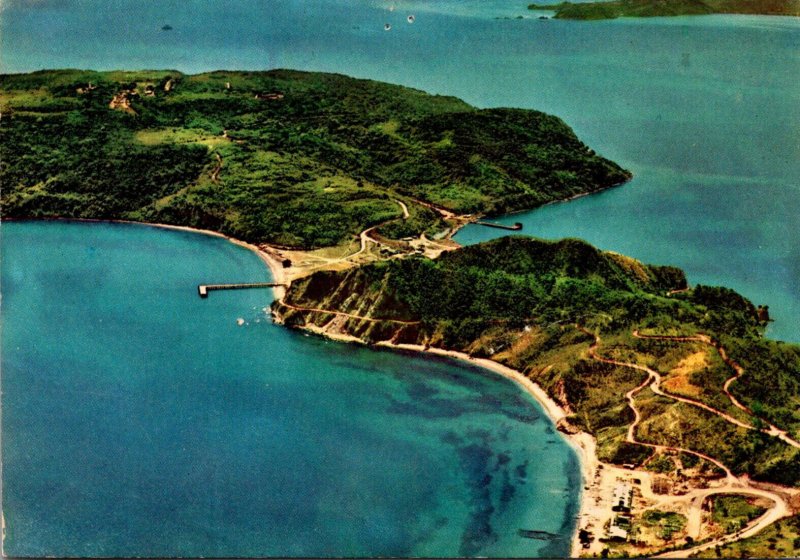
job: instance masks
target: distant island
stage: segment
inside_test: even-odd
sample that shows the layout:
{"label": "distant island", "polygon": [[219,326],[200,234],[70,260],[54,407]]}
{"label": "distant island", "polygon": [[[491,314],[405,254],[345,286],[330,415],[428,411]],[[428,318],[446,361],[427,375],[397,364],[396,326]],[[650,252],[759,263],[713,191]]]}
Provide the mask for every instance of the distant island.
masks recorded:
{"label": "distant island", "polygon": [[594,20],[624,17],[656,17],[689,15],[734,14],[800,16],[800,0],[613,0],[600,2],[578,3],[565,2],[545,5],[531,4],[527,7],[532,10],[555,10],[555,18],[564,19]]}

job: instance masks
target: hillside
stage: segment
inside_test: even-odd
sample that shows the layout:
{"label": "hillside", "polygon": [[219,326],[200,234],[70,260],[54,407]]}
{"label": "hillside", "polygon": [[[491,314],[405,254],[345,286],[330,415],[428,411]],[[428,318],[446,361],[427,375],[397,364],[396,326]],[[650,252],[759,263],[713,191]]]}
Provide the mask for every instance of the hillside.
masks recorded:
{"label": "hillside", "polygon": [[402,227],[386,228],[383,235],[399,237],[446,230],[451,224],[420,200],[459,213],[492,214],[524,209],[621,184],[631,175],[586,147],[561,119],[534,111],[507,109],[478,110],[459,100],[392,85],[336,75],[277,70],[268,72],[215,72],[192,76],[173,71],[103,72],[64,70],[0,76],[0,181],[4,187],[0,199],[3,217],[54,217],[125,219],[193,226],[220,231],[245,240],[306,248],[333,246],[347,242],[364,229],[402,216],[398,201],[406,204],[411,215]]}
{"label": "hillside", "polygon": [[[686,279],[679,269],[646,265],[614,253],[602,252],[579,240],[548,242],[522,237],[508,237],[442,254],[437,260],[420,257],[391,260],[338,272],[319,272],[293,283],[283,302],[274,303],[274,311],[289,326],[313,325],[329,332],[349,334],[371,343],[389,341],[464,351],[475,357],[487,357],[525,373],[571,411],[569,423],[596,436],[600,458],[611,463],[640,465],[654,461],[652,448],[626,441],[626,431],[634,418],[624,395],[647,379],[647,366],[660,372],[659,383],[636,396],[643,415],[636,432],[641,441],[656,445],[692,449],[724,463],[734,474],[800,486],[800,449],[751,427],[773,424],[795,438],[800,434],[800,348],[762,339],[755,306],[731,290],[700,286],[686,291]],[[746,413],[734,406],[721,387],[735,373],[723,358],[731,359],[746,372],[731,385],[732,394],[750,410]],[[682,396],[704,404],[706,409],[663,397],[659,392]],[[655,462],[668,472],[681,469],[671,460]],[[741,425],[730,424],[708,407],[737,419]]]}
{"label": "hillside", "polygon": [[577,19],[584,20],[611,19],[621,17],[658,17],[688,15],[735,14],[800,16],[800,0],[612,0],[599,2],[579,3],[564,2],[559,4],[538,5],[534,4],[529,5],[529,9],[538,10],[556,10],[555,17],[561,19]]}

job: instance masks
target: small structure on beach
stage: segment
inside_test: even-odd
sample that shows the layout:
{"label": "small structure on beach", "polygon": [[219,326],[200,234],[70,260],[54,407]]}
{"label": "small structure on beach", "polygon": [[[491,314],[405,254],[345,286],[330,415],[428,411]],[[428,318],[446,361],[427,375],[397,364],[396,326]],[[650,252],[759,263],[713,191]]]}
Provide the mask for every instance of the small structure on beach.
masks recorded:
{"label": "small structure on beach", "polygon": [[626,483],[621,483],[614,487],[612,498],[612,511],[619,512],[629,513],[631,510],[633,498],[633,490],[632,486]]}
{"label": "small structure on beach", "polygon": [[627,541],[629,533],[627,529],[621,526],[621,519],[625,519],[623,518],[617,517],[611,521],[607,535],[609,540],[622,541]]}

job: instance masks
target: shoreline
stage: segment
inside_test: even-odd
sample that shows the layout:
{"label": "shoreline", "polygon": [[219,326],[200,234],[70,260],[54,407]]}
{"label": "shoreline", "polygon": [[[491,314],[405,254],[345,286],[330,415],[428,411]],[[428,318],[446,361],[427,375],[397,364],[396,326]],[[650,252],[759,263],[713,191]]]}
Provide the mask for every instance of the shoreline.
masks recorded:
{"label": "shoreline", "polygon": [[[596,453],[596,442],[593,436],[585,432],[568,433],[558,429],[558,424],[568,416],[567,412],[546,393],[543,388],[517,370],[486,358],[474,358],[463,352],[419,345],[393,343],[389,341],[379,341],[374,346],[391,350],[403,350],[445,357],[487,370],[513,382],[536,401],[576,453],[579,460],[582,480],[579,495],[579,507],[575,518],[576,522],[570,541],[570,557],[577,558],[582,551],[579,539],[580,521],[587,516],[592,517],[589,494],[600,490],[603,485],[596,477],[600,463]],[[308,324],[297,328],[339,342],[369,345],[363,339],[347,334],[330,332],[319,326]],[[277,323],[281,323],[281,319],[273,314],[273,318]]]}
{"label": "shoreline", "polygon": [[[256,254],[271,272],[273,282],[281,284],[287,284],[288,280],[282,264],[275,255],[255,245],[216,231],[168,224],[127,221],[117,220],[110,223],[122,223],[142,225],[163,229],[188,232],[212,236],[224,239],[235,245],[248,249]],[[273,294],[276,300],[282,299],[285,294],[286,288],[280,286],[272,288]]]}
{"label": "shoreline", "polygon": [[[578,536],[581,526],[580,519],[589,514],[589,505],[588,494],[598,486],[595,476],[601,463],[596,454],[596,440],[587,432],[568,433],[558,429],[559,423],[567,417],[568,413],[545,392],[543,388],[517,370],[486,358],[474,358],[462,352],[418,345],[392,343],[388,341],[380,341],[375,346],[389,349],[410,351],[446,357],[482,368],[513,382],[536,401],[576,453],[579,459],[582,481],[579,493],[579,504],[574,530],[571,538],[570,557],[578,557],[581,551],[581,547]],[[289,281],[280,260],[268,250],[219,232],[186,226],[158,223],[139,222],[130,220],[73,219],[49,218],[46,220],[137,225],[206,235],[224,239],[229,242],[254,252],[269,269],[274,282],[289,285]],[[329,332],[315,325],[304,325],[301,329],[338,342],[355,343],[367,345],[362,339],[348,334]],[[273,292],[276,301],[282,300],[286,291],[286,287],[274,287]],[[273,313],[273,321],[282,325],[282,320]]]}
{"label": "shoreline", "polygon": [[[0,222],[51,221],[87,223],[98,223],[134,225],[200,234],[224,239],[235,245],[245,248],[255,253],[271,272],[273,282],[288,285],[288,280],[281,261],[267,250],[255,245],[216,231],[170,224],[143,222],[131,220],[109,219],[74,218],[46,217],[44,218],[29,218],[15,219],[3,218]],[[274,297],[279,300],[284,298],[286,287],[272,287]]]}
{"label": "shoreline", "polygon": [[581,479],[581,487],[579,491],[579,503],[571,539],[570,556],[576,558],[580,555],[581,547],[578,537],[581,526],[580,521],[587,512],[588,500],[586,487],[592,488],[595,474],[600,463],[596,453],[596,441],[590,434],[582,431],[570,433],[558,429],[559,423],[568,417],[566,410],[550,397],[543,388],[519,371],[487,358],[474,358],[462,352],[418,345],[392,343],[388,341],[380,341],[375,346],[398,350],[404,350],[447,357],[465,363],[478,366],[513,382],[539,404],[560,433],[577,454],[580,463]]}

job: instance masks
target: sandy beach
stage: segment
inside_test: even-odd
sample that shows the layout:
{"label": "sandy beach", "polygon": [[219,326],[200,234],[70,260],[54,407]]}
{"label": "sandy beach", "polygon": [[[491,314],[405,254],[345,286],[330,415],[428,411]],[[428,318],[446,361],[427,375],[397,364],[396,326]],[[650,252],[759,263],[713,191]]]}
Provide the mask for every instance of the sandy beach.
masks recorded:
{"label": "sandy beach", "polygon": [[[578,539],[578,529],[589,523],[596,527],[601,527],[610,510],[605,504],[601,496],[610,496],[616,482],[612,476],[597,476],[600,463],[597,457],[595,439],[589,434],[584,432],[572,433],[561,432],[579,455],[582,477],[582,486],[578,522],[572,539],[571,556],[576,558],[582,551],[581,545]],[[558,404],[537,384],[516,370],[489,359],[472,357],[465,353],[456,351],[410,344],[398,344],[387,341],[380,341],[375,346],[393,349],[419,352],[452,358],[472,365],[476,365],[515,382],[523,390],[532,396],[543,408],[555,425],[567,417],[567,412]],[[361,344],[367,344],[361,339],[342,332],[332,332],[322,327],[306,324],[303,329],[336,341]],[[606,474],[610,474],[618,469],[610,468]],[[276,321],[280,322],[280,317],[275,317]]]}
{"label": "sandy beach", "polygon": [[[273,278],[273,282],[281,284],[288,284],[284,268],[280,259],[274,254],[257,246],[212,230],[206,230],[184,226],[180,226],[168,224],[119,221],[112,221],[112,223],[132,223],[172,230],[192,232],[221,238],[225,239],[234,244],[248,249],[254,252],[266,265],[270,270]],[[272,288],[274,297],[279,300],[284,297],[286,288],[279,286]]]}
{"label": "sandy beach", "polygon": [[[562,433],[577,452],[580,458],[582,477],[581,503],[578,522],[572,542],[571,556],[577,557],[582,550],[578,538],[578,528],[584,526],[586,520],[592,520],[596,523],[601,523],[607,508],[599,507],[597,498],[610,493],[614,482],[605,476],[597,476],[599,463],[597,458],[595,439],[589,434],[584,432],[572,433]],[[567,412],[546,393],[540,386],[518,371],[489,359],[472,357],[465,353],[456,351],[410,344],[397,344],[382,340],[375,345],[387,348],[433,354],[459,360],[472,365],[476,365],[515,382],[520,388],[528,393],[540,404],[553,423],[557,425],[568,416]],[[74,220],[82,221],[135,224],[172,230],[190,232],[222,238],[254,252],[270,270],[275,283],[289,285],[291,281],[287,275],[279,256],[266,247],[260,247],[215,231],[169,224],[136,222],[121,220]],[[363,340],[348,334],[312,325],[304,325],[304,330],[341,342],[367,344]],[[276,300],[281,300],[285,295],[286,287],[275,287],[272,292]],[[273,319],[280,323],[280,316]]]}

